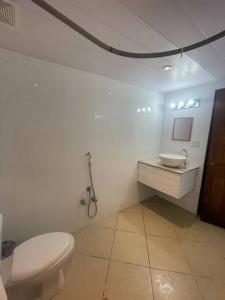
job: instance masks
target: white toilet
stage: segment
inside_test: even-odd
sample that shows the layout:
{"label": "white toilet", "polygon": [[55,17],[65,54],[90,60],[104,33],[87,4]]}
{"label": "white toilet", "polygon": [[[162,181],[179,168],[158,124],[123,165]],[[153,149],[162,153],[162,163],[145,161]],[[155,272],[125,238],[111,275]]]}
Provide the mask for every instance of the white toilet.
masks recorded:
{"label": "white toilet", "polygon": [[[7,292],[9,300],[29,300],[33,299],[48,300],[55,296],[60,291],[64,284],[64,276],[74,249],[74,239],[71,234],[59,232],[50,233],[39,235],[24,242],[15,248],[13,255],[1,261],[0,278],[1,276]],[[0,242],[1,240],[1,227],[0,229]]]}

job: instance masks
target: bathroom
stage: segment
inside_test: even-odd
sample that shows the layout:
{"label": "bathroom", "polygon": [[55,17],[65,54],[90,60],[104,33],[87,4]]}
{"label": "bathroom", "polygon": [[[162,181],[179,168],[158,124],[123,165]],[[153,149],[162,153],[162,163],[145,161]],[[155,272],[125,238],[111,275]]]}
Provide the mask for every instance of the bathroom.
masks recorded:
{"label": "bathroom", "polygon": [[[214,177],[207,173],[210,165],[210,146],[218,148],[222,154],[225,149],[224,136],[225,124],[219,113],[225,109],[223,105],[225,84],[225,50],[224,37],[200,48],[170,56],[151,58],[138,58],[126,57],[107,52],[41,7],[39,3],[48,3],[58,11],[106,44],[118,49],[134,53],[159,53],[191,45],[214,35],[225,29],[224,13],[225,7],[224,1],[126,0],[71,0],[59,1],[5,0],[0,2],[0,223],[3,246],[8,240],[15,248],[7,258],[2,259],[0,269],[0,300],[43,299],[65,300],[70,299],[89,300],[162,300],[166,299],[225,300],[225,170],[224,157],[220,164],[220,172],[216,184],[217,206],[209,206],[210,214],[205,208],[207,175],[213,184]],[[40,276],[42,283],[30,280],[36,278],[40,261],[48,267],[59,258],[59,251],[68,252],[65,262],[65,271],[55,266],[54,278],[56,282],[49,289],[50,281],[48,277]],[[193,169],[192,184],[183,194],[176,195],[172,190],[171,175],[183,180]],[[159,154],[180,155],[185,158],[180,168],[164,166],[159,160]],[[180,134],[180,122],[189,121],[187,137],[176,137],[176,128]],[[213,129],[220,117],[221,122],[219,127],[220,139],[213,144]],[[14,22],[10,23],[4,11],[8,7],[14,10]],[[141,171],[140,166],[153,172],[146,183]],[[27,279],[17,278],[19,270],[26,268],[22,275]]]}

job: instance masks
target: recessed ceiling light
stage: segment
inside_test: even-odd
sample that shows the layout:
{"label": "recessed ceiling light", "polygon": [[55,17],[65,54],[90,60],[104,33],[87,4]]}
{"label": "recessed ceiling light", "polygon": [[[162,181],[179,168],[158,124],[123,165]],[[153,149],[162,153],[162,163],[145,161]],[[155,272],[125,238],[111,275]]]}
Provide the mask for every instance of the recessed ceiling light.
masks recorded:
{"label": "recessed ceiling light", "polygon": [[173,68],[172,65],[166,65],[162,67],[162,70],[167,71],[173,70],[171,69]]}

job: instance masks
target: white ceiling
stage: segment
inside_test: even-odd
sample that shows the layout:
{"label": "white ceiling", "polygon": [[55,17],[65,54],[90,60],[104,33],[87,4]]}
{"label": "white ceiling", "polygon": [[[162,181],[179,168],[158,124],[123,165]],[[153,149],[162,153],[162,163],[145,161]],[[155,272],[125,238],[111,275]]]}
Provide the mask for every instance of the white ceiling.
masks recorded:
{"label": "white ceiling", "polygon": [[[184,55],[182,59],[179,55],[161,59],[144,59],[140,60],[121,57],[106,52],[85,39],[28,0],[17,0],[21,7],[20,18],[20,25],[18,30],[10,29],[0,24],[0,47],[16,51],[25,54],[109,77],[121,81],[137,85],[146,88],[165,92],[177,89],[189,87],[220,80],[225,79],[225,38],[212,44]],[[48,2],[100,39],[113,46],[124,50],[140,52],[169,50],[184,46],[198,41],[225,29],[225,0],[115,0],[48,0]],[[162,66],[171,63],[174,67],[172,71],[166,72],[162,70]]]}

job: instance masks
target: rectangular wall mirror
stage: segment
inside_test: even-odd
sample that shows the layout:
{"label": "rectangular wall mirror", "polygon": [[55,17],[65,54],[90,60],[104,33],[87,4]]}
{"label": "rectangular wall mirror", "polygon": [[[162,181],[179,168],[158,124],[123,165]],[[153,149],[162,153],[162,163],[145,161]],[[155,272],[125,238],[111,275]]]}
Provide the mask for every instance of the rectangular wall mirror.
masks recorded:
{"label": "rectangular wall mirror", "polygon": [[173,130],[172,139],[175,140],[185,141],[189,141],[191,140],[191,136],[193,123],[193,117],[180,117],[174,119]]}

